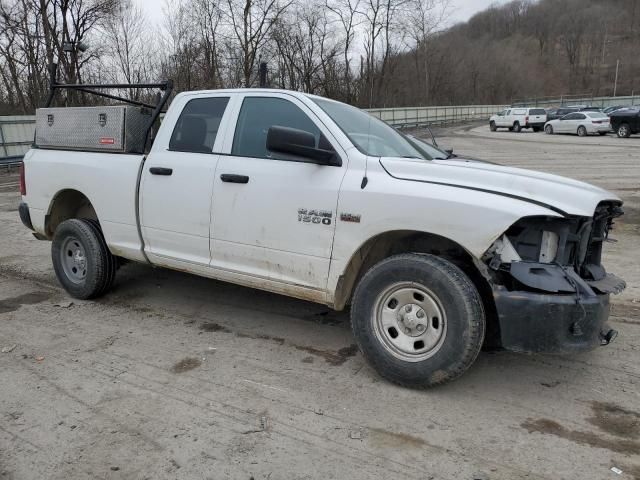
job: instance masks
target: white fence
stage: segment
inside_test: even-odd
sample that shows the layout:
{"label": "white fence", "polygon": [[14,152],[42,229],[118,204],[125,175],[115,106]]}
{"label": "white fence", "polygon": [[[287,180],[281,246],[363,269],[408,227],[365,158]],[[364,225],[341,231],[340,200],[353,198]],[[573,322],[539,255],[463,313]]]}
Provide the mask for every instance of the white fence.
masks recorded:
{"label": "white fence", "polygon": [[[484,120],[493,114],[509,106],[507,105],[469,105],[461,106],[407,107],[403,108],[377,108],[367,110],[370,114],[394,126],[403,126],[408,127],[427,124],[432,125],[439,125],[474,120]],[[0,164],[13,163],[18,162],[29,148],[33,141],[35,128],[35,116],[8,116],[0,118]],[[601,107],[620,105],[633,105],[640,104],[640,96],[629,96],[625,97],[596,97],[564,99],[563,98],[540,101],[533,100],[517,105],[548,107],[560,105],[577,105],[586,104]]]}

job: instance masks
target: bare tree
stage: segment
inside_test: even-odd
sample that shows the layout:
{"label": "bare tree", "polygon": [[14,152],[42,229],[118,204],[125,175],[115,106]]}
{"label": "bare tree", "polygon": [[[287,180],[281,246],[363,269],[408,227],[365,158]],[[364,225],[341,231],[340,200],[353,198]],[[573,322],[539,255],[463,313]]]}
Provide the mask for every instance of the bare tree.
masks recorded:
{"label": "bare tree", "polygon": [[226,17],[232,27],[232,31],[236,38],[240,64],[242,68],[243,84],[248,87],[252,85],[257,60],[260,50],[266,45],[272,27],[291,4],[294,0],[288,0],[282,3],[277,0],[227,0],[227,8],[225,12]]}
{"label": "bare tree", "polygon": [[362,0],[326,0],[325,7],[334,14],[342,28],[343,34],[342,49],[344,76],[345,101],[350,102],[353,100],[352,83],[351,58],[351,50],[357,29],[362,21],[362,15],[359,9]]}

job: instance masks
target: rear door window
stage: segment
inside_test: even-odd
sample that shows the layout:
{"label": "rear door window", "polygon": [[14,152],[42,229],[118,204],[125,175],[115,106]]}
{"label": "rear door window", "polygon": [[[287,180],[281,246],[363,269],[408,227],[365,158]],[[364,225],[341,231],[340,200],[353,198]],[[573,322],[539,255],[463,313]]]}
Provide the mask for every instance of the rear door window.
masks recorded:
{"label": "rear door window", "polygon": [[175,126],[169,145],[169,150],[174,151],[196,153],[212,153],[219,126],[226,107],[229,101],[229,97],[211,97],[193,99],[186,104]]}

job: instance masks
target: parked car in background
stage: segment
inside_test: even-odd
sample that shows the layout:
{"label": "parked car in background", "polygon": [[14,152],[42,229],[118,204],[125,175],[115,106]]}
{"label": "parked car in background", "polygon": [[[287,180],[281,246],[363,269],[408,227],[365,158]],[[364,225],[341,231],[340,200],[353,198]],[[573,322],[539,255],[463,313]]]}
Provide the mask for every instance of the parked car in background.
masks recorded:
{"label": "parked car in background", "polygon": [[640,133],[640,107],[632,107],[630,108],[620,109],[612,113],[609,117],[612,130],[621,138],[627,138],[634,134]]}
{"label": "parked car in background", "polygon": [[510,108],[490,117],[490,127],[491,131],[495,131],[499,128],[507,128],[511,131],[519,132],[523,129],[527,129],[531,128],[535,132],[542,130],[547,120],[547,112],[542,108]]}
{"label": "parked car in background", "polygon": [[545,134],[563,133],[576,134],[582,137],[592,134],[606,135],[611,129],[608,116],[601,112],[584,111],[571,113],[559,119],[548,121],[545,126]]}
{"label": "parked car in background", "polygon": [[623,106],[617,105],[619,106],[611,106],[604,109],[603,108],[603,113],[609,115],[614,112],[622,109],[629,108],[628,106]]}
{"label": "parked car in background", "polygon": [[582,106],[573,106],[571,107],[560,107],[548,112],[547,115],[547,121],[555,120],[563,117],[571,113],[577,112],[581,110]]}

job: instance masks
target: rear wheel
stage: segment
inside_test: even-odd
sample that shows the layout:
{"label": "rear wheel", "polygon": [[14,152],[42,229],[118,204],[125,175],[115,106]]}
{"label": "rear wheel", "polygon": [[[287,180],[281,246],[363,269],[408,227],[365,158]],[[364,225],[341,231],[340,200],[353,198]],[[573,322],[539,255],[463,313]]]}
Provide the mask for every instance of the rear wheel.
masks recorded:
{"label": "rear wheel", "polygon": [[577,132],[578,136],[583,137],[587,136],[589,134],[584,126],[579,126],[577,130]]}
{"label": "rear wheel", "polygon": [[631,130],[629,125],[625,123],[623,123],[618,127],[617,132],[617,136],[620,138],[629,138],[631,134]]}
{"label": "rear wheel", "polygon": [[546,125],[544,130],[546,134],[552,135],[554,132],[552,125]]}
{"label": "rear wheel", "polygon": [[519,122],[515,122],[513,126],[513,131],[515,131],[517,133],[521,132],[522,128]]}
{"label": "rear wheel", "polygon": [[62,222],[56,229],[52,244],[52,261],[57,278],[68,293],[75,298],[86,299],[98,297],[110,289],[113,283],[117,266],[116,258],[109,251],[97,221],[82,219],[72,219]]}
{"label": "rear wheel", "polygon": [[494,132],[497,131],[497,127],[495,122],[493,121],[491,121],[490,124],[490,131]]}
{"label": "rear wheel", "polygon": [[475,360],[483,342],[485,330],[485,318],[481,300],[477,290],[472,282],[458,267],[446,260],[431,255],[401,254],[384,260],[376,265],[364,275],[355,292],[351,312],[352,329],[357,342],[366,359],[381,376],[395,383],[410,387],[425,388],[448,382],[463,374]]}

